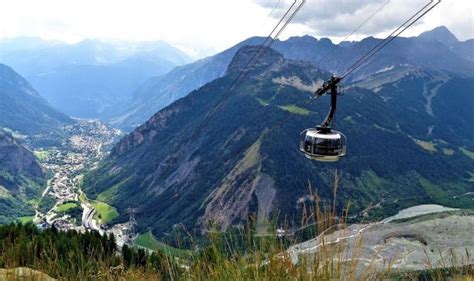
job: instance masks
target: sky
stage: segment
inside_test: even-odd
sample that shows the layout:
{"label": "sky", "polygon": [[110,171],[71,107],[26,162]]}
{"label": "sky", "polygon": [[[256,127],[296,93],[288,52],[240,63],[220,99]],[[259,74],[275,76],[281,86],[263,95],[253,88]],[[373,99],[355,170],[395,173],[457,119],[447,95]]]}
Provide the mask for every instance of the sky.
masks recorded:
{"label": "sky", "polygon": [[[157,0],[20,0],[12,1],[0,0],[0,39],[24,36],[30,36],[73,43],[86,39],[138,41],[166,41],[192,56],[197,58],[223,50],[251,36],[266,36],[293,0],[176,0],[169,1]],[[346,40],[359,40],[367,36],[382,37],[400,24],[409,15],[425,4],[428,0],[307,0],[303,8],[281,35],[280,39],[308,34],[317,38],[328,37],[337,43],[381,6],[385,5],[383,9],[356,33]],[[402,35],[413,36],[441,25],[445,25],[461,40],[474,38],[474,0],[442,0],[441,4],[425,17],[422,22]]]}

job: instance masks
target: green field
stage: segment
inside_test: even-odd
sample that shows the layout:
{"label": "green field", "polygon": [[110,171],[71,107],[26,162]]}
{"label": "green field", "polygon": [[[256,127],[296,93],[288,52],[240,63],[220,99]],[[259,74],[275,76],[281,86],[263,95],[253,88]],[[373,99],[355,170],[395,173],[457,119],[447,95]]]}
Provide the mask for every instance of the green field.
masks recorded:
{"label": "green field", "polygon": [[416,140],[415,141],[416,145],[417,144],[424,149],[427,150],[431,152],[437,152],[437,150],[434,143],[428,141]]}
{"label": "green field", "polygon": [[32,222],[34,218],[34,216],[25,216],[23,217],[19,217],[17,220],[19,223],[24,224]]}
{"label": "green field", "polygon": [[99,218],[102,222],[103,223],[108,223],[114,219],[119,216],[119,214],[115,207],[109,205],[105,203],[97,201],[93,201],[92,204],[95,209],[97,212],[95,218]]}
{"label": "green field", "polygon": [[291,105],[279,106],[278,107],[286,111],[297,114],[304,115],[309,115],[310,113],[310,111],[304,108],[299,107],[293,104],[289,104]]}
{"label": "green field", "polygon": [[114,197],[116,197],[119,192],[120,192],[120,188],[126,184],[131,177],[128,178],[118,183],[106,190],[99,194],[96,198],[99,201],[104,202],[108,202],[112,201]]}
{"label": "green field", "polygon": [[139,235],[136,239],[134,243],[138,246],[152,250],[159,250],[170,256],[178,256],[182,257],[187,256],[189,256],[193,253],[189,250],[184,250],[172,247],[164,243],[157,240],[150,231],[147,232]]}
{"label": "green field", "polygon": [[453,155],[455,151],[452,149],[447,148],[443,148],[443,153],[446,155],[451,156]]}
{"label": "green field", "polygon": [[35,157],[40,161],[43,161],[49,157],[50,153],[48,151],[40,150],[35,150],[34,153]]}
{"label": "green field", "polygon": [[78,207],[78,204],[73,202],[67,202],[69,203],[64,203],[56,207],[56,211],[62,213],[66,212],[70,209]]}
{"label": "green field", "polygon": [[5,127],[4,126],[3,131],[4,131],[8,133],[15,139],[22,139],[26,138],[26,136],[21,134],[20,133],[13,130],[9,128]]}
{"label": "green field", "polygon": [[463,154],[470,158],[474,160],[474,152],[467,150],[469,149],[463,148],[461,147],[460,149]]}

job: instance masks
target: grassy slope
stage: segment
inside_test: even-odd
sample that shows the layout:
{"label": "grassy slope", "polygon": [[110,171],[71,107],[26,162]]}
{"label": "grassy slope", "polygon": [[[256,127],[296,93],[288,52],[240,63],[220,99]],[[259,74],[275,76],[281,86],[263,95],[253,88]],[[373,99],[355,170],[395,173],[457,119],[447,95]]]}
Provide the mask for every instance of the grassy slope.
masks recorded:
{"label": "grassy slope", "polygon": [[135,245],[142,247],[152,250],[158,250],[172,256],[189,256],[191,255],[191,251],[182,249],[177,249],[157,240],[150,231],[147,232],[139,235],[135,241]]}
{"label": "grassy slope", "polygon": [[97,213],[97,217],[100,218],[103,223],[108,223],[114,219],[119,216],[119,214],[116,208],[107,204],[103,202],[95,201],[93,201],[92,204],[95,209],[96,209]]}
{"label": "grassy slope", "polygon": [[74,208],[78,207],[78,204],[73,202],[67,202],[69,203],[65,203],[57,206],[56,210],[58,211],[56,212],[66,212],[71,209]]}

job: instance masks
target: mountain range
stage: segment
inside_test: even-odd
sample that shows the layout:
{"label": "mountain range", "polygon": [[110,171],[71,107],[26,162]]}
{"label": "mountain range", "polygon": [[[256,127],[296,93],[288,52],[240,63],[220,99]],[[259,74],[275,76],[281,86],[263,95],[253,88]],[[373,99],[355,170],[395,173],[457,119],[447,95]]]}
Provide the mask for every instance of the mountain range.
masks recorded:
{"label": "mountain range", "polygon": [[[369,37],[359,42],[343,42],[337,45],[328,40],[304,36],[276,42],[263,53],[205,127],[200,126],[254,53],[262,38],[250,38],[219,54],[180,67],[186,60],[170,48],[167,73],[144,81],[163,66],[160,55],[167,52],[153,49],[155,44],[126,51],[100,42],[87,41],[71,46],[62,43],[23,38],[24,42],[12,40],[0,42],[3,52],[0,58],[14,64],[34,81],[33,85],[8,66],[0,64],[0,125],[3,129],[0,156],[11,161],[0,161],[1,181],[1,202],[11,214],[32,215],[31,200],[44,183],[45,176],[39,172],[33,155],[14,139],[23,135],[59,135],[61,126],[76,122],[53,107],[66,110],[74,116],[101,118],[131,132],[117,144],[99,166],[85,176],[83,188],[89,198],[105,202],[117,208],[121,215],[114,222],[127,220],[126,209],[133,206],[137,211],[138,230],[142,232],[149,228],[158,236],[163,236],[177,224],[204,231],[214,222],[222,230],[241,225],[248,216],[255,213],[259,226],[278,215],[281,220],[299,221],[304,205],[313,203],[308,195],[308,184],[327,202],[332,200],[334,175],[337,170],[339,185],[337,207],[342,208],[350,201],[354,216],[373,205],[372,214],[384,216],[414,204],[433,202],[456,207],[472,207],[472,201],[462,196],[474,191],[473,178],[474,172],[473,121],[474,63],[472,59],[472,40],[460,42],[445,28],[441,27],[412,38],[400,38],[344,81],[335,126],[348,136],[349,156],[336,164],[323,164],[307,160],[297,150],[300,130],[316,125],[324,118],[330,104],[326,96],[308,106],[307,101],[318,86],[334,74],[340,74],[362,54],[381,40]],[[37,84],[43,87],[45,99],[35,90]],[[48,89],[55,88],[56,102]],[[4,215],[3,221],[11,221],[12,215]]]}
{"label": "mountain range", "polygon": [[[254,37],[246,40],[216,55],[176,68],[164,75],[152,78],[144,83],[134,92],[132,101],[128,106],[124,106],[122,112],[108,120],[114,125],[129,131],[144,122],[156,112],[192,91],[215,79],[223,76],[226,69],[236,51],[243,46],[260,44],[265,38]],[[439,27],[433,30],[423,33],[417,37],[405,38],[398,38],[390,44],[370,63],[366,64],[353,75],[348,77],[348,80],[359,80],[364,79],[373,73],[391,67],[402,66],[423,67],[421,68],[440,70],[468,76],[474,74],[474,62],[473,58],[474,48],[474,40],[461,42],[445,27]],[[382,40],[370,37],[358,42],[342,42],[337,45],[325,38],[319,39],[309,36],[292,37],[284,41],[276,40],[271,47],[278,51],[287,58],[311,62],[321,68],[333,73],[340,74],[356,61],[363,54],[381,42]]]}
{"label": "mountain range", "polygon": [[[334,52],[340,56],[316,66],[318,49],[304,46],[331,46],[330,42],[307,37],[295,38],[274,44],[275,50],[268,48],[204,128],[199,127],[257,48],[246,46],[238,48],[226,67],[223,60],[211,65],[218,66],[212,74],[220,76],[165,107],[119,142],[104,161],[84,179],[84,189],[91,198],[98,198],[118,208],[121,212],[129,207],[135,208],[139,231],[150,227],[155,235],[164,236],[174,225],[183,224],[191,228],[206,230],[212,221],[222,230],[241,223],[254,212],[259,225],[278,215],[281,220],[299,222],[304,204],[311,204],[307,183],[326,201],[332,201],[334,173],[338,173],[338,207],[343,208],[350,201],[353,214],[372,206],[379,206],[373,211],[381,215],[391,214],[404,207],[420,203],[436,202],[451,206],[472,207],[472,200],[456,196],[474,191],[472,176],[474,172],[473,113],[474,71],[470,72],[473,63],[424,35],[419,38],[399,39],[398,44],[385,51],[345,82],[345,91],[339,102],[336,126],[348,136],[349,156],[336,164],[324,164],[307,160],[297,149],[299,134],[303,129],[314,126],[323,119],[328,109],[328,98],[323,98],[308,106],[307,101],[317,87],[332,75],[326,68],[336,72],[378,41],[372,37],[360,42],[339,44]],[[444,57],[460,62],[458,70],[450,63],[442,64]],[[117,220],[126,220],[124,215]]]}
{"label": "mountain range", "polygon": [[120,105],[128,103],[134,90],[147,79],[154,76],[166,73],[176,66],[190,62],[189,58],[179,50],[163,42],[142,42],[138,43],[124,42],[105,42],[97,40],[85,40],[75,44],[69,44],[52,41],[46,41],[36,38],[15,38],[0,40],[0,61],[12,67],[23,76],[57,109],[71,116],[83,118],[98,118],[104,120],[108,117],[119,113]]}
{"label": "mountain range", "polygon": [[48,135],[60,132],[59,127],[66,124],[70,124],[74,122],[71,118],[51,107],[47,101],[42,97],[38,93],[24,78],[7,65],[0,64],[0,128],[6,128],[21,134],[30,135],[44,134]]}

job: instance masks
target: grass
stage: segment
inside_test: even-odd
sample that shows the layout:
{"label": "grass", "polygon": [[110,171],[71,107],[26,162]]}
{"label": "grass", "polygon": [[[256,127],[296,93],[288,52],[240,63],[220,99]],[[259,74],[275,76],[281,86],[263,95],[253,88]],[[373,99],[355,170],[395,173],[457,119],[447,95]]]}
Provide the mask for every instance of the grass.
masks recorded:
{"label": "grass", "polygon": [[106,201],[111,201],[116,194],[118,193],[120,186],[118,184],[111,187],[98,195],[96,199],[99,201],[103,202]]}
{"label": "grass", "polygon": [[[270,223],[268,231],[270,235],[258,236],[257,231],[256,216],[252,216],[239,228],[233,229],[224,233],[215,231],[212,226],[207,233],[205,242],[196,243],[196,237],[186,232],[190,239],[190,246],[194,251],[173,248],[157,240],[150,231],[141,234],[135,241],[135,245],[166,254],[157,257],[165,268],[160,272],[146,264],[141,268],[128,268],[123,265],[124,256],[114,255],[122,264],[112,267],[106,263],[98,263],[92,258],[79,262],[59,264],[54,259],[40,258],[41,263],[30,265],[36,269],[60,278],[56,272],[65,272],[69,266],[84,275],[77,279],[106,280],[253,280],[358,280],[403,279],[414,280],[422,274],[430,274],[439,280],[451,277],[469,277],[474,273],[471,267],[459,269],[447,267],[441,270],[433,267],[422,273],[416,272],[399,272],[391,269],[392,261],[387,261],[382,268],[374,268],[371,260],[360,260],[364,247],[364,234],[359,235],[349,252],[349,246],[345,240],[332,244],[329,234],[339,232],[340,237],[346,236],[347,222],[349,206],[341,210],[336,207],[336,202],[339,178],[336,173],[334,180],[332,201],[324,201],[309,186],[309,195],[312,199],[302,207],[303,213],[300,224],[311,231],[304,237],[298,238],[294,235],[283,237],[277,235],[276,227]],[[289,246],[318,236],[320,242],[318,250],[311,254],[306,254],[301,252],[297,254],[299,262],[295,262],[288,250]],[[3,261],[7,269],[23,265],[13,262],[17,260],[16,250],[8,252]],[[439,187],[421,178],[420,183],[434,195],[438,192]],[[369,185],[381,182],[375,173],[368,171],[365,176]],[[111,212],[112,207],[102,202],[94,202],[94,207],[98,210]],[[68,252],[68,259],[74,260],[74,253]],[[378,254],[374,253],[373,259],[377,259]],[[48,256],[62,256],[56,253]],[[446,256],[446,261],[454,257]],[[43,251],[40,257],[47,256]],[[3,259],[0,255],[0,268]]]}
{"label": "grass", "polygon": [[87,202],[88,200],[88,199],[84,193],[81,193],[79,196],[79,201],[82,202]]}
{"label": "grass", "polygon": [[99,194],[96,199],[97,199],[97,201],[105,202],[109,202],[113,200],[113,199],[120,191],[121,187],[123,187],[131,177],[128,178],[118,183],[106,190]]}
{"label": "grass", "polygon": [[1,185],[0,186],[0,199],[5,198],[11,198],[12,196],[10,191]]}
{"label": "grass", "polygon": [[115,207],[109,205],[103,202],[95,201],[93,201],[92,204],[96,211],[97,211],[95,219],[99,218],[102,222],[103,223],[108,223],[119,216],[119,214]]}
{"label": "grass", "polygon": [[424,149],[429,151],[432,152],[437,152],[437,150],[434,143],[415,139],[415,143],[417,144]]}
{"label": "grass", "polygon": [[35,150],[34,153],[35,157],[40,161],[44,161],[45,160],[49,157],[50,153],[50,152],[43,150]]}
{"label": "grass", "polygon": [[29,200],[28,199],[28,203],[34,207],[37,207],[40,201],[40,198],[34,198]]}
{"label": "grass", "polygon": [[296,106],[297,105],[291,104],[290,105],[278,106],[279,108],[292,113],[303,115],[307,116],[308,115],[312,112],[304,108]]}
{"label": "grass", "polygon": [[269,102],[266,101],[262,99],[258,98],[257,97],[258,102],[263,106],[265,106],[269,105]]}
{"label": "grass", "polygon": [[461,147],[460,149],[462,153],[473,160],[474,160],[474,152],[471,151],[465,148]]}
{"label": "grass", "polygon": [[33,220],[35,216],[22,216],[24,217],[20,217],[16,220],[20,223],[23,224],[29,223],[34,221]]}
{"label": "grass", "polygon": [[356,185],[358,186],[367,188],[369,190],[374,190],[381,187],[383,179],[377,176],[374,171],[370,170],[368,170],[362,172],[361,177],[359,177],[356,181]]}
{"label": "grass", "polygon": [[34,270],[26,267],[16,267],[18,268],[4,269],[0,269],[0,280],[33,280],[52,281],[56,280],[48,275],[39,271]]}
{"label": "grass", "polygon": [[151,250],[156,251],[160,251],[164,253],[169,256],[184,257],[188,257],[192,255],[192,252],[189,250],[175,248],[157,240],[151,232],[151,230],[140,235],[135,239],[134,244],[141,247]]}
{"label": "grass", "polygon": [[347,116],[344,118],[344,122],[345,121],[352,124],[356,124],[356,123],[353,118],[352,116]]}
{"label": "grass", "polygon": [[455,151],[452,149],[447,148],[443,148],[443,153],[446,155],[451,156],[453,155]]}
{"label": "grass", "polygon": [[431,182],[424,178],[420,178],[419,183],[420,181],[420,185],[424,188],[428,195],[432,197],[433,198],[442,198],[444,194],[444,192],[441,187]]}
{"label": "grass", "polygon": [[5,127],[4,126],[3,130],[8,133],[15,139],[22,139],[26,138],[26,136],[9,128]]}
{"label": "grass", "polygon": [[56,209],[56,211],[60,213],[64,213],[71,209],[78,207],[78,204],[74,202],[68,202],[57,206]]}

